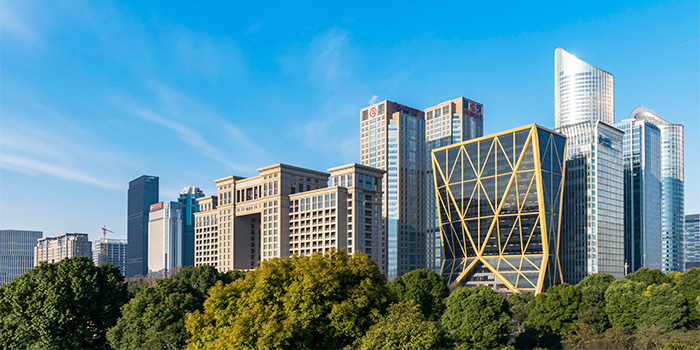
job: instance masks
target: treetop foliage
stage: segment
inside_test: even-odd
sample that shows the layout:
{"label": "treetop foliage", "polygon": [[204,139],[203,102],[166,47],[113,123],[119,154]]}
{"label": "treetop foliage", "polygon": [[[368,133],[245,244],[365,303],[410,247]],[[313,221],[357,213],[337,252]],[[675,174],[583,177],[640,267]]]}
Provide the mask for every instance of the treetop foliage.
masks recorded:
{"label": "treetop foliage", "polygon": [[375,264],[364,254],[351,255],[333,250],[325,255],[318,254],[267,261],[263,261],[258,269],[250,272],[244,278],[227,285],[218,284],[210,290],[211,295],[204,304],[204,311],[191,314],[187,320],[187,329],[193,335],[188,345],[194,349],[223,348],[340,348],[351,344],[379,320],[389,302],[385,279]]}
{"label": "treetop foliage", "polygon": [[449,294],[449,289],[444,278],[433,271],[426,269],[418,269],[395,278],[389,285],[389,289],[399,302],[405,302],[411,300],[416,301],[420,308],[425,318],[431,321],[435,321],[440,318],[445,307],[444,300]]}
{"label": "treetop foliage", "polygon": [[86,256],[61,260],[53,265],[43,262],[9,284],[0,287],[0,348],[60,348],[64,349],[95,348],[103,346],[106,341],[105,334],[108,328],[112,327],[120,316],[120,307],[129,299],[124,280],[119,269],[110,264],[97,267]]}

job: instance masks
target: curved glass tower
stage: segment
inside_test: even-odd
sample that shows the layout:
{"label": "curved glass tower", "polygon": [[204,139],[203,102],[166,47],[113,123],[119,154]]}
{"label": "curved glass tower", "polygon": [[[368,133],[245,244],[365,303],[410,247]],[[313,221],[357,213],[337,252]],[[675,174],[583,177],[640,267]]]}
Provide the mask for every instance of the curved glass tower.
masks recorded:
{"label": "curved glass tower", "polygon": [[555,118],[556,128],[587,121],[593,122],[600,121],[610,125],[614,124],[614,79],[611,74],[587,63],[561,48],[555,48]]}
{"label": "curved glass tower", "polygon": [[684,202],[684,152],[683,125],[671,123],[650,109],[643,107],[638,107],[630,114],[630,119],[649,122],[657,126],[660,130],[660,136],[661,148],[660,152],[661,166],[661,208],[662,256],[661,267],[663,272],[683,271]]}

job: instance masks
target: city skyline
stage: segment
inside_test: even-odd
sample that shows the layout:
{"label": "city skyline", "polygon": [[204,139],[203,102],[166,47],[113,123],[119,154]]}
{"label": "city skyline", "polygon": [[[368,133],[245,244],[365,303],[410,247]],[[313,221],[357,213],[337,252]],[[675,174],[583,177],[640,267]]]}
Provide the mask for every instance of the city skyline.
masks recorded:
{"label": "city skyline", "polygon": [[[608,3],[604,12],[587,5],[567,5],[568,20],[542,13],[542,8],[517,5],[511,13],[499,14],[489,5],[474,5],[467,10],[485,14],[458,31],[454,25],[419,21],[411,29],[379,29],[363,10],[343,9],[341,16],[328,20],[330,9],[298,9],[301,20],[287,28],[280,20],[290,9],[278,8],[263,16],[252,7],[241,12],[259,14],[224,29],[222,16],[203,23],[208,14],[188,13],[189,19],[162,8],[133,8],[96,4],[74,4],[60,10],[28,3],[2,3],[2,78],[0,122],[0,220],[4,229],[38,230],[51,237],[64,232],[87,232],[92,240],[100,237],[103,224],[115,232],[107,238],[126,238],[126,192],[129,180],[148,173],[161,178],[160,200],[175,201],[182,187],[197,186],[208,196],[217,193],[211,178],[253,175],[258,167],[280,162],[313,169],[326,169],[333,165],[360,162],[359,125],[356,112],[384,98],[422,109],[449,98],[464,96],[486,105],[484,136],[532,122],[553,129],[554,103],[551,71],[554,48],[560,47],[615,76],[615,122],[625,119],[638,105],[649,107],[673,123],[684,123],[687,150],[698,148],[698,19],[684,14],[698,12],[698,3],[688,2],[660,4]],[[700,212],[698,177],[686,177],[686,214]],[[436,17],[441,12],[396,6],[393,12],[405,16]],[[685,152],[686,174],[698,173],[696,154]],[[612,28],[632,27],[646,21],[665,25],[620,33]],[[100,24],[106,28],[88,33]],[[87,13],[83,21],[71,21]]]}

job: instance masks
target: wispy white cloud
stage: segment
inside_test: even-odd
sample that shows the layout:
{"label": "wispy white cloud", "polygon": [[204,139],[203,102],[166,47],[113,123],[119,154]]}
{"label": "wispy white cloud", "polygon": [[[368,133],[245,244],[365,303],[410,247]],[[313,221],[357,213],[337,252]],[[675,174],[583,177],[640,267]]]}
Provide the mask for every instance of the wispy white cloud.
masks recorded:
{"label": "wispy white cloud", "polygon": [[26,3],[18,1],[0,1],[0,29],[3,33],[24,41],[26,43],[37,46],[44,46],[43,42],[37,34],[35,29],[28,25],[26,18],[22,18],[22,11],[16,7],[21,7],[20,5],[28,6]]}
{"label": "wispy white cloud", "polygon": [[326,88],[336,88],[342,86],[344,78],[349,76],[347,66],[351,63],[349,50],[350,48],[347,33],[339,28],[332,28],[316,38],[311,42],[307,54],[307,61],[311,63],[310,70],[310,78],[314,81],[322,81]]}
{"label": "wispy white cloud", "polygon": [[[246,136],[245,132],[235,125],[207,108],[201,103],[186,95],[158,81],[152,81],[147,84],[157,98],[149,103],[126,96],[117,96],[111,98],[112,103],[124,110],[142,119],[160,126],[174,132],[178,138],[194,148],[199,153],[219,163],[236,172],[246,173],[260,164],[247,164],[246,161],[258,161],[269,158],[266,150]],[[228,149],[235,149],[237,152],[227,152]]]}
{"label": "wispy white cloud", "polygon": [[376,102],[378,98],[378,96],[377,95],[373,95],[368,102],[368,105],[372,105],[372,104],[376,103]]}
{"label": "wispy white cloud", "polygon": [[46,163],[38,160],[10,155],[3,152],[0,155],[0,168],[32,175],[42,174],[50,176],[78,182],[107,189],[116,190],[124,190],[124,185],[115,182],[111,182],[99,176],[85,173],[59,165]]}
{"label": "wispy white cloud", "polygon": [[245,31],[245,35],[250,35],[255,34],[262,30],[264,23],[265,22],[261,20],[259,21],[258,21],[252,25]]}

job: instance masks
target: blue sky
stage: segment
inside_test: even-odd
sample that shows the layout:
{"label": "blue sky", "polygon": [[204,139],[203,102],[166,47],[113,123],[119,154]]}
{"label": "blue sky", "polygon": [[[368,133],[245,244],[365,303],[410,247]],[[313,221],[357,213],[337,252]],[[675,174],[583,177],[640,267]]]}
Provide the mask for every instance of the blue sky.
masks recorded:
{"label": "blue sky", "polygon": [[491,133],[534,122],[549,127],[554,127],[553,86],[554,49],[559,46],[615,76],[616,120],[626,119],[634,108],[643,104],[673,122],[684,123],[686,139],[686,212],[700,213],[698,150],[700,146],[700,6],[697,1],[594,1],[541,3],[464,1],[452,3],[428,2],[343,2],[256,3],[212,2],[197,8],[191,2],[21,1],[0,0],[0,228],[38,229],[51,236],[64,232],[86,232],[96,239],[103,224],[115,231],[114,238],[126,237],[126,192],[128,181],[143,174],[160,176],[160,200],[175,200],[183,186],[198,186],[210,195],[216,190],[212,180],[230,175],[253,176],[257,168],[280,162],[322,170],[359,160],[359,110],[374,100],[388,99],[420,109],[460,96],[484,103],[484,133]]}

